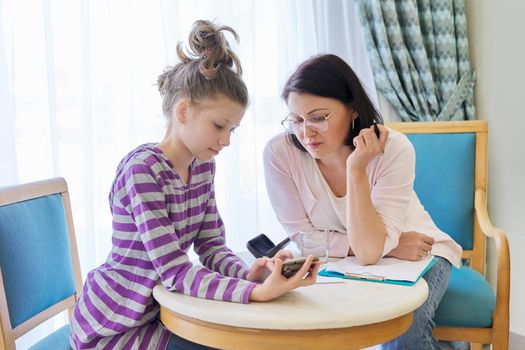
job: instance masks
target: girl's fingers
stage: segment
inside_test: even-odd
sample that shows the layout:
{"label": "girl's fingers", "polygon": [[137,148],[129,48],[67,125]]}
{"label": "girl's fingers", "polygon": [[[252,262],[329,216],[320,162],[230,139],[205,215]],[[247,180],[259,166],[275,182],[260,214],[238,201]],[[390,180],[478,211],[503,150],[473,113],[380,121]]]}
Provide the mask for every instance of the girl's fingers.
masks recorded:
{"label": "girl's fingers", "polygon": [[280,250],[275,256],[275,258],[279,258],[282,260],[291,259],[294,257],[292,252],[288,250]]}
{"label": "girl's fingers", "polygon": [[268,259],[267,257],[261,257],[263,258],[258,258],[256,261],[257,266],[259,267],[263,267],[267,265]]}
{"label": "girl's fingers", "polygon": [[306,260],[301,267],[293,277],[294,280],[296,281],[300,281],[305,277],[309,270],[311,266],[313,260],[313,256],[309,254]]}
{"label": "girl's fingers", "polygon": [[272,274],[275,268],[276,268],[275,264],[275,260],[277,259],[268,259],[268,260],[265,265],[265,267],[269,270]]}
{"label": "girl's fingers", "polygon": [[318,273],[321,264],[318,262],[319,263],[315,263],[313,267],[311,269],[306,277],[306,278],[303,279],[303,286],[314,284],[318,275]]}
{"label": "girl's fingers", "polygon": [[280,274],[282,269],[283,261],[279,258],[275,258],[274,257],[273,262],[270,262],[268,268],[273,272],[271,273],[275,273],[275,271]]}

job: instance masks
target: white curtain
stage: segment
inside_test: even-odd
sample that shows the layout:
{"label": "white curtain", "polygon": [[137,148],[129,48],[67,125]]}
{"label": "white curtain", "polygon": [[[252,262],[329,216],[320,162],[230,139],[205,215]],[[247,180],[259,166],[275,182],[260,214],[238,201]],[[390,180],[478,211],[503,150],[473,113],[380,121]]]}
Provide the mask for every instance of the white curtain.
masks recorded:
{"label": "white curtain", "polygon": [[240,43],[233,46],[240,57],[251,98],[250,106],[230,147],[217,158],[218,168],[216,183],[219,209],[225,223],[228,245],[234,250],[243,250],[248,239],[263,231],[275,241],[284,239],[284,231],[277,222],[266,195],[262,164],[262,151],[266,141],[281,130],[280,121],[286,113],[286,106],[279,96],[286,78],[300,62],[317,53],[335,53],[344,58],[356,71],[367,88],[373,100],[377,100],[372,74],[352,0],[194,0],[190,1],[68,0],[0,0],[0,186],[58,176],[65,177],[69,186],[83,276],[105,260],[111,245],[111,219],[107,198],[117,164],[129,150],[141,143],[161,141],[165,124],[155,83],[164,66],[176,64],[175,44],[185,39],[195,19],[209,19],[234,28],[240,36]]}

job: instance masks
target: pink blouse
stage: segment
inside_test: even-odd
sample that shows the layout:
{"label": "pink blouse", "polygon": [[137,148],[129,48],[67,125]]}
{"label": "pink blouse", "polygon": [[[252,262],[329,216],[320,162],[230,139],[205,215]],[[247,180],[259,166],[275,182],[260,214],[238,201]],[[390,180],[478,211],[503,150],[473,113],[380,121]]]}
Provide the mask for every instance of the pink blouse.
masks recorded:
{"label": "pink blouse", "polygon": [[[346,197],[336,197],[330,189],[319,170],[315,160],[310,154],[301,151],[291,144],[283,133],[276,136],[267,143],[264,152],[264,164],[266,185],[270,201],[279,221],[295,242],[295,233],[306,230],[330,230],[329,256],[345,257],[350,247],[347,237],[346,216]],[[452,238],[437,227],[422,205],[413,189],[415,174],[415,152],[412,145],[405,135],[390,129],[384,153],[373,159],[366,169],[371,190],[371,200],[388,231],[382,256],[387,254],[398,245],[400,233],[410,231],[417,231],[432,237],[435,242],[430,253],[444,258],[459,268],[462,249]]]}

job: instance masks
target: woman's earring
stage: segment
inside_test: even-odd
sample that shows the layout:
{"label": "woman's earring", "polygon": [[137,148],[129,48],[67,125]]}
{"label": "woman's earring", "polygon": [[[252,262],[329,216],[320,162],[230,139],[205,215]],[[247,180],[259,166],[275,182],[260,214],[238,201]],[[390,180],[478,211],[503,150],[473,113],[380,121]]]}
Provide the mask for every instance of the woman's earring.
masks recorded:
{"label": "woman's earring", "polygon": [[351,128],[353,132],[355,129],[355,119],[356,118],[352,119],[352,123]]}

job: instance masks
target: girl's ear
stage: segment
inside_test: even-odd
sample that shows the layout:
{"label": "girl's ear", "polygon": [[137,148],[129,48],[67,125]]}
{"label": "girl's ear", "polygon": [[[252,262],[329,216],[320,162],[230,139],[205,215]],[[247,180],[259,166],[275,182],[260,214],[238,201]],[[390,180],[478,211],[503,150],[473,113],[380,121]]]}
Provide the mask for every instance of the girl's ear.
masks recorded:
{"label": "girl's ear", "polygon": [[181,125],[183,125],[186,121],[188,117],[190,106],[189,101],[183,98],[179,100],[176,104],[174,109],[173,110],[173,115],[172,117]]}

